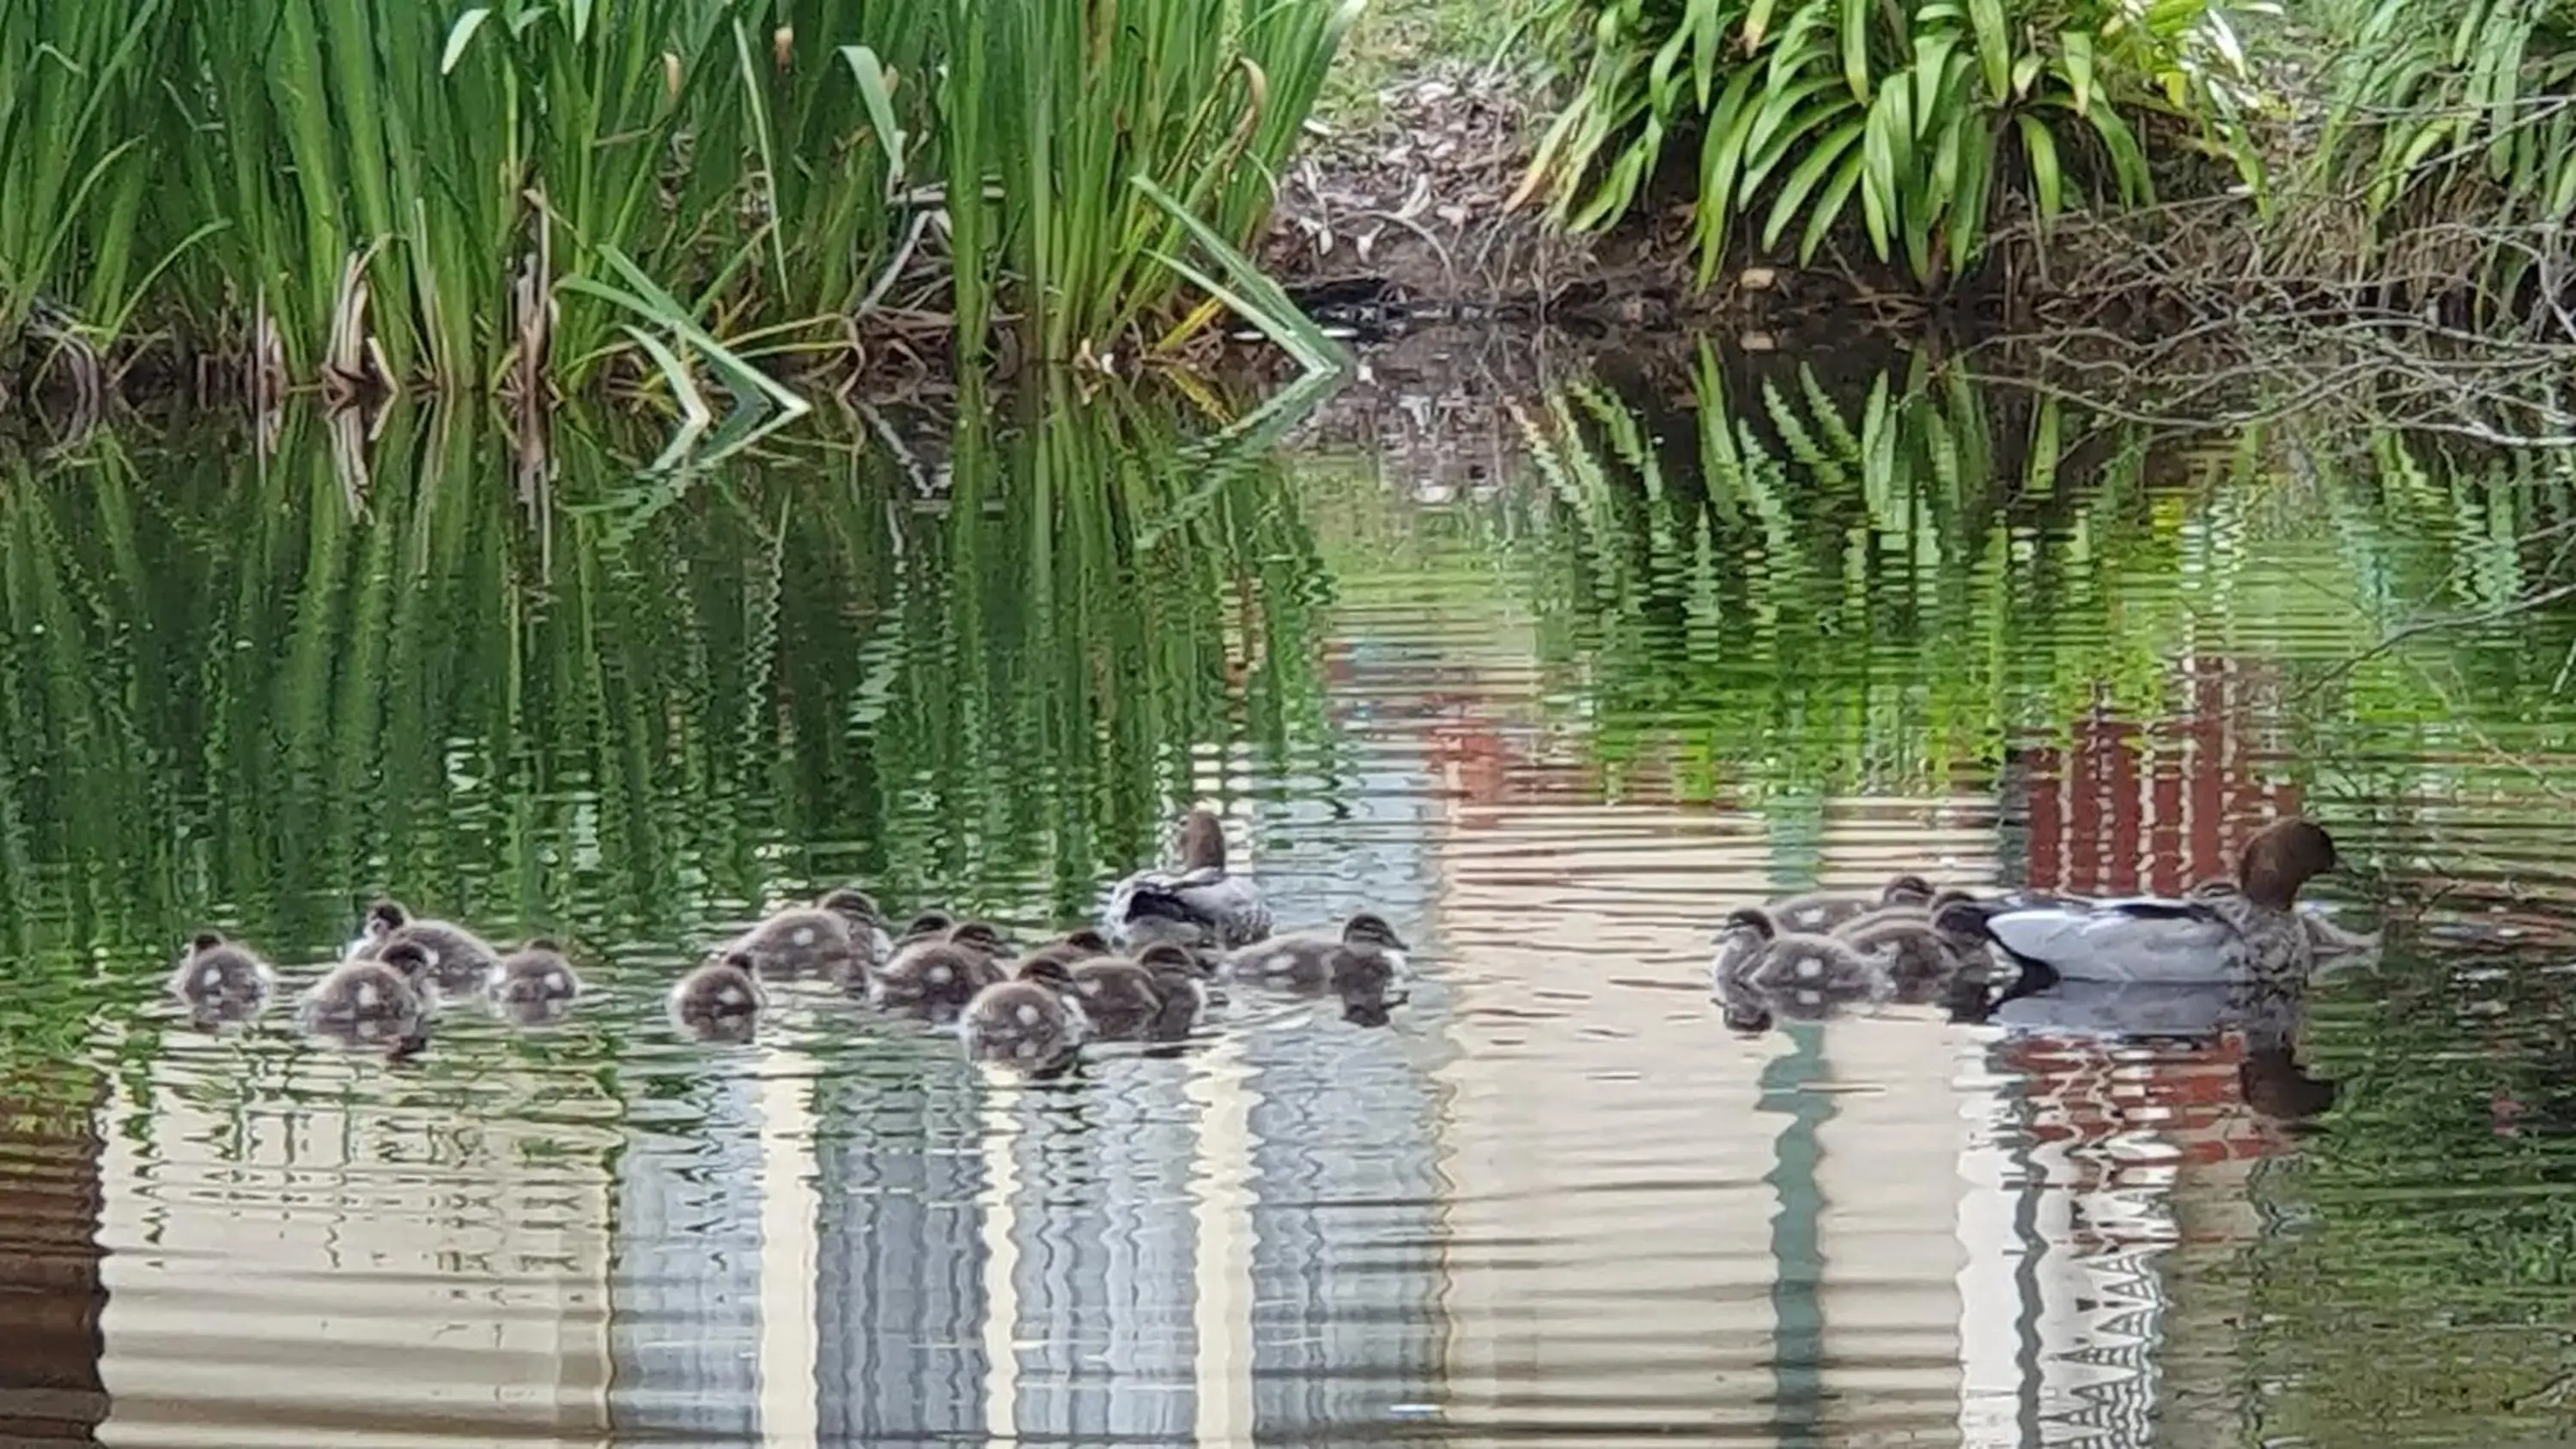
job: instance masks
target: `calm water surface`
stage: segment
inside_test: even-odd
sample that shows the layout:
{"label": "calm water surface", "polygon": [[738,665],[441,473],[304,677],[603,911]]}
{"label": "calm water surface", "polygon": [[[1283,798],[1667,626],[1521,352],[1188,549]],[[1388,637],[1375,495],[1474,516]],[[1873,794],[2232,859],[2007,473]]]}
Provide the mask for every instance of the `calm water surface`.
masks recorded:
{"label": "calm water surface", "polygon": [[[2287,433],[2159,445],[2074,411],[1864,366],[1829,378],[1703,362],[1672,375],[1333,414],[1291,439],[1226,436],[1181,404],[1055,395],[1028,412],[974,400],[966,427],[899,415],[690,475],[639,475],[654,446],[561,426],[537,467],[470,419],[393,418],[372,444],[292,419],[267,455],[231,433],[110,437],[0,462],[0,931],[0,1442],[185,1445],[742,1444],[2471,1444],[2576,1431],[2576,1088],[2565,998],[2576,953],[2576,617],[2561,611],[2382,639],[2558,585],[2572,492],[2561,461]],[[664,987],[705,945],[776,904],[857,879],[895,908],[973,909],[1031,934],[1072,921],[1204,800],[1293,928],[1378,909],[1418,947],[1419,980],[1383,1026],[1317,1002],[1238,995],[1181,1051],[1102,1050],[1048,1083],[976,1069],[947,1037],[828,1000],[791,999],[748,1046],[689,1043],[661,1015]],[[1785,1014],[1759,1036],[1728,1031],[1705,990],[1710,929],[1739,900],[1916,868],[1953,884],[2178,890],[2287,808],[2325,821],[2356,868],[2319,896],[2389,946],[2288,1004],[2033,998],[1981,1022],[1925,1006]],[[294,964],[327,958],[380,890],[489,929],[573,941],[594,989],[562,1026],[527,1032],[463,1007],[406,1063],[302,1041],[280,1008],[242,1030],[198,1031],[159,995],[175,943],[212,923]]]}

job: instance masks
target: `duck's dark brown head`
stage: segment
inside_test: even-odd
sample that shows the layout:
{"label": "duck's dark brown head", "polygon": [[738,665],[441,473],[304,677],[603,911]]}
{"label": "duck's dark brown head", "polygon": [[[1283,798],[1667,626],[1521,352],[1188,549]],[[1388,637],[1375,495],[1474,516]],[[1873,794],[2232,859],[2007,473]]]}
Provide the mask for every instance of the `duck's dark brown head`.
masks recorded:
{"label": "duck's dark brown head", "polygon": [[1025,978],[1028,966],[1041,962],[1049,962],[1068,968],[1077,963],[1107,953],[1086,951],[1070,943],[1059,941],[1039,947],[1022,959],[1019,974]]}
{"label": "duck's dark brown head", "polygon": [[1894,876],[1884,888],[1881,899],[1883,904],[1923,904],[1931,901],[1934,895],[1933,887],[1921,876],[1908,873]]}
{"label": "duck's dark brown head", "polygon": [[879,906],[872,896],[854,887],[845,887],[826,894],[819,902],[820,908],[856,924],[867,926],[881,925],[883,918]]}
{"label": "duck's dark brown head", "polygon": [[217,949],[226,944],[225,938],[219,933],[211,931],[202,931],[191,937],[190,948],[191,953],[203,953]]}
{"label": "duck's dark brown head", "polygon": [[2295,817],[2279,821],[2257,834],[2242,850],[2238,875],[2244,897],[2256,905],[2285,911],[2293,906],[2300,889],[2315,876],[2336,868],[2341,863],[2329,834],[2312,822]]}
{"label": "duck's dark brown head", "polygon": [[1989,905],[1963,893],[1945,893],[1959,897],[1937,902],[1930,915],[1931,926],[1938,932],[1972,940],[1989,939],[1988,920],[1991,909]]}
{"label": "duck's dark brown head", "polygon": [[1019,980],[1041,985],[1059,992],[1071,991],[1076,984],[1066,963],[1051,956],[1040,954],[1021,964],[1016,974]]}
{"label": "duck's dark brown head", "polygon": [[433,964],[431,953],[418,941],[405,938],[395,940],[386,945],[377,957],[379,961],[413,980],[421,979]]}
{"label": "duck's dark brown head", "polygon": [[1108,954],[1111,948],[1106,938],[1096,929],[1086,927],[1067,933],[1059,943],[1090,955]]}
{"label": "duck's dark brown head", "polygon": [[903,934],[906,940],[941,936],[955,924],[955,919],[944,911],[930,910],[917,914],[906,926]]}
{"label": "duck's dark brown head", "polygon": [[370,905],[366,914],[365,928],[368,934],[379,936],[387,935],[408,924],[412,916],[403,904],[391,898],[379,898]]}
{"label": "duck's dark brown head", "polygon": [[1006,954],[1008,947],[998,928],[988,922],[980,920],[965,920],[953,924],[946,933],[946,939],[949,943],[989,956]]}
{"label": "duck's dark brown head", "polygon": [[1342,939],[1346,944],[1371,946],[1389,950],[1403,951],[1409,948],[1388,922],[1376,914],[1363,912],[1350,917],[1344,929]]}
{"label": "duck's dark brown head", "polygon": [[1180,846],[1181,863],[1184,869],[1223,868],[1226,863],[1226,850],[1221,822],[1213,812],[1199,807],[1189,812],[1183,823]]}
{"label": "duck's dark brown head", "polygon": [[721,964],[750,976],[756,976],[758,972],[757,958],[749,951],[737,949],[727,952],[721,959]]}
{"label": "duck's dark brown head", "polygon": [[1150,971],[1173,968],[1187,971],[1195,975],[1201,972],[1200,962],[1185,947],[1169,942],[1161,942],[1147,947],[1136,956],[1136,961]]}
{"label": "duck's dark brown head", "polygon": [[1777,934],[1776,926],[1768,912],[1758,907],[1741,907],[1730,913],[1721,927],[1721,935],[1741,930],[1749,932],[1761,940],[1772,940]]}

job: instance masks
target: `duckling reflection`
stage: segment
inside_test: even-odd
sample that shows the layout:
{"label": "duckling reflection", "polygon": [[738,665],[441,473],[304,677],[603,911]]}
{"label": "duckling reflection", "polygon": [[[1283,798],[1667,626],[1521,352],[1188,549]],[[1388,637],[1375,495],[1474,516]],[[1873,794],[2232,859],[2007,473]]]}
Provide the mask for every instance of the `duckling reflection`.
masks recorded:
{"label": "duckling reflection", "polygon": [[211,931],[197,933],[171,974],[168,989],[190,1008],[192,1019],[200,1026],[247,1021],[264,1011],[273,994],[274,972],[267,962],[251,949]]}

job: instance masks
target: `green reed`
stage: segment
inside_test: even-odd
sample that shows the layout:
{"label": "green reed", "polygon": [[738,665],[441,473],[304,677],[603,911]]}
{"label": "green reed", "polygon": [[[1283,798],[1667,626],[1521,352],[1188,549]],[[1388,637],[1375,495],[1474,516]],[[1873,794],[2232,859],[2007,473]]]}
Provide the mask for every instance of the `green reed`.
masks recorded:
{"label": "green reed", "polygon": [[[1690,418],[1592,384],[1560,388],[1534,430],[1537,466],[1550,488],[1521,535],[1546,658],[1582,660],[1596,706],[1595,748],[1605,763],[1660,761],[1707,790],[1917,788],[1995,765],[2005,735],[2106,709],[2136,719],[2167,712],[2172,660],[2186,653],[2256,653],[2282,667],[2301,704],[2287,714],[2299,758],[2359,789],[2342,736],[2412,722],[2432,733],[2473,703],[2508,711],[2557,689],[2571,643],[2564,606],[2515,622],[2508,611],[2576,579],[2576,560],[2563,546],[2576,493],[2545,457],[2493,454],[2384,435],[2357,454],[2286,428],[2254,429],[2181,448],[2059,400],[1979,383],[1917,355],[1830,384],[1808,365],[1727,368],[1702,348]],[[2532,648],[2455,650],[2474,630],[2429,633],[2419,649],[2378,650],[2381,641],[2432,618],[2484,615],[2532,632]],[[2485,788],[2519,768],[2503,756],[2449,766],[2462,789]]]}
{"label": "green reed", "polygon": [[[1181,310],[1191,235],[1136,182],[1160,184],[1215,236],[1241,248],[1259,232],[1273,184],[1359,0],[1131,0],[1116,6],[735,0],[413,5],[387,0],[0,1],[0,354],[108,356],[158,337],[256,364],[291,384],[580,389],[608,376],[668,376],[647,337],[687,368],[757,361],[773,373],[855,356],[896,319],[951,312],[961,353],[980,356],[993,317],[1015,314],[1041,356],[1133,355]],[[612,259],[626,258],[660,296],[635,287]]]}

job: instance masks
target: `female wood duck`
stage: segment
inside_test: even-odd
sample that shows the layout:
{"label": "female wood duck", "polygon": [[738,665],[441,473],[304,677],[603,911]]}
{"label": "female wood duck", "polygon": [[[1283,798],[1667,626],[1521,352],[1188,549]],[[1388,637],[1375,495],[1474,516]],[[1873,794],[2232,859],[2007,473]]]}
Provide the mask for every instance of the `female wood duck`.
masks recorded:
{"label": "female wood duck", "polygon": [[1015,978],[991,983],[980,988],[959,1014],[958,1029],[971,1054],[978,1058],[1035,1070],[1058,1066],[1074,1055],[1089,1033],[1086,1012],[1076,1001],[1076,982],[1064,967],[1048,959],[1026,963]]}
{"label": "female wood duck", "polygon": [[373,956],[344,960],[306,991],[299,1004],[299,1018],[308,1031],[353,1042],[387,1041],[410,1035],[428,1013],[435,998],[429,982],[433,968],[428,948],[417,940],[399,939],[382,943]]}
{"label": "female wood duck", "polygon": [[2203,882],[2180,900],[2138,899],[2017,905],[1985,903],[1945,906],[1940,920],[1951,929],[1975,928],[2017,960],[2042,964],[2064,979],[2082,981],[2180,983],[2229,980],[2244,974],[2259,980],[2303,978],[2316,958],[2316,937],[2296,907],[2297,892],[2311,879],[2340,864],[2329,834],[2313,823],[2293,816],[2265,828],[2242,848],[2235,882]]}
{"label": "female wood duck", "polygon": [[669,998],[669,1016],[683,1031],[704,1041],[737,1041],[750,1039],[758,1016],[766,1009],[767,999],[758,976],[756,960],[747,952],[738,950],[700,965],[675,984]]}
{"label": "female wood duck", "polygon": [[1069,968],[1074,991],[1095,1033],[1104,1039],[1172,1040],[1187,1035],[1206,1005],[1206,988],[1196,963],[1183,949],[1166,944],[1150,947],[1134,959],[1106,956],[1089,958]]}
{"label": "female wood duck", "polygon": [[380,959],[384,945],[399,938],[420,944],[428,961],[427,980],[443,995],[463,997],[483,988],[500,953],[496,947],[471,930],[453,922],[416,917],[399,901],[381,897],[370,906],[359,940],[349,954],[357,959]]}
{"label": "female wood duck", "polygon": [[1926,907],[1934,895],[1933,889],[1920,875],[1902,874],[1893,877],[1876,897],[1836,892],[1813,892],[1776,901],[1763,908],[1768,919],[1778,931],[1795,934],[1821,934],[1861,914],[1888,906]]}
{"label": "female wood duck", "polygon": [[554,1020],[566,1012],[581,991],[582,983],[557,942],[547,938],[534,938],[497,960],[487,985],[492,1000],[504,1015],[525,1025]]}
{"label": "female wood duck", "polygon": [[273,969],[257,953],[210,930],[197,934],[169,977],[169,989],[202,1020],[239,1021],[258,1014],[270,1000],[275,980]]}
{"label": "female wood duck", "polygon": [[877,1007],[892,1011],[945,1015],[960,1011],[982,990],[1007,979],[1007,973],[993,958],[971,947],[942,939],[924,939],[901,948],[869,981],[868,998]]}
{"label": "female wood duck", "polygon": [[863,990],[866,974],[890,955],[893,947],[875,899],[853,886],[832,891],[810,905],[793,906],[770,915],[719,950],[723,955],[748,954],[761,975],[771,980],[824,979],[846,990]]}
{"label": "female wood duck", "polygon": [[1113,943],[1131,951],[1161,941],[1204,944],[1221,952],[1264,940],[1271,932],[1272,916],[1259,888],[1247,877],[1228,873],[1222,826],[1214,812],[1194,808],[1183,821],[1180,866],[1177,871],[1143,870],[1114,884],[1102,917],[1103,930]]}

